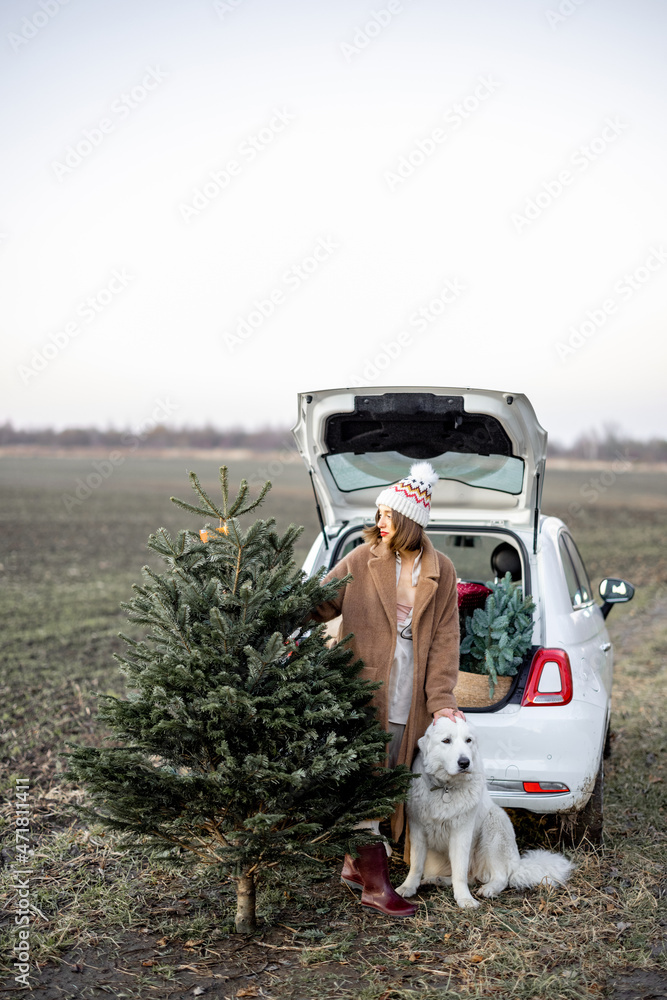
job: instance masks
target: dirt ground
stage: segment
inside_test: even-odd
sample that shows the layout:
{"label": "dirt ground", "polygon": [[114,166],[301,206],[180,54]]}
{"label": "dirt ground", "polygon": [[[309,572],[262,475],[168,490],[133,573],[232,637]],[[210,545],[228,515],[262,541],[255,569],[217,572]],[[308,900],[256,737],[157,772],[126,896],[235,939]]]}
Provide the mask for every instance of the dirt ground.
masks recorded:
{"label": "dirt ground", "polygon": [[[117,950],[75,949],[64,954],[59,964],[47,963],[31,991],[44,1000],[104,997],[151,997],[160,1000],[181,996],[220,998],[256,997],[286,1000],[316,1000],[319,996],[356,998],[368,987],[374,986],[373,996],[380,1000],[437,995],[439,984],[457,993],[456,963],[450,977],[443,977],[443,955],[389,950],[378,965],[377,936],[386,934],[387,920],[381,916],[359,910],[353,917],[347,909],[345,927],[355,932],[355,951],[341,961],[326,961],[325,952],[310,951],[307,966],[300,961],[304,946],[291,944],[295,936],[274,926],[256,940],[228,936],[186,948],[172,945],[151,935],[128,933],[119,939]],[[659,969],[630,969],[609,981],[602,995],[612,1000],[667,1000],[667,974]],[[364,937],[368,937],[373,959],[364,972]],[[335,878],[324,889],[331,894],[340,892]],[[151,968],[159,966],[163,976],[151,976]],[[428,961],[438,962],[439,969],[428,969]],[[164,978],[167,969],[173,970],[174,980]]]}

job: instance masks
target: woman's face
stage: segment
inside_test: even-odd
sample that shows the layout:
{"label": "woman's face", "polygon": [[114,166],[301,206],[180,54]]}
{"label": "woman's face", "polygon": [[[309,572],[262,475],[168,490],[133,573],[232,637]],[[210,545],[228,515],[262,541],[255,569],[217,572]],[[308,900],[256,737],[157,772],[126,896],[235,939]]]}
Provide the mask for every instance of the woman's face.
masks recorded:
{"label": "woman's face", "polygon": [[378,516],[377,526],[380,532],[383,541],[388,542],[395,532],[396,528],[392,520],[392,516],[393,512],[391,508],[380,504],[378,509],[379,517]]}

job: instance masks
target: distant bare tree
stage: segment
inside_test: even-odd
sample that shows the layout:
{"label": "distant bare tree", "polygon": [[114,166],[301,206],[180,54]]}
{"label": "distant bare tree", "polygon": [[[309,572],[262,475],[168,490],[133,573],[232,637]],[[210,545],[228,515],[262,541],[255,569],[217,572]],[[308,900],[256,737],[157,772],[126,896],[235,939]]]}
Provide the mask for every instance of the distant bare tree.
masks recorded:
{"label": "distant bare tree", "polygon": [[[0,426],[0,447],[33,445],[55,448],[121,448],[131,443],[133,447],[146,448],[246,449],[253,451],[269,451],[293,447],[292,437],[288,428],[263,428],[250,432],[239,425],[223,430],[213,426],[172,428],[159,424],[143,434],[137,434],[129,429],[122,430],[110,429],[102,430],[92,427],[73,427],[57,431],[52,428],[25,430],[15,429],[10,421]],[[625,435],[617,424],[604,424],[601,432],[592,428],[581,433],[572,445],[565,446],[556,441],[549,441],[549,456],[611,461],[622,457],[628,461],[667,462],[667,439],[655,437],[645,440],[638,440]]]}

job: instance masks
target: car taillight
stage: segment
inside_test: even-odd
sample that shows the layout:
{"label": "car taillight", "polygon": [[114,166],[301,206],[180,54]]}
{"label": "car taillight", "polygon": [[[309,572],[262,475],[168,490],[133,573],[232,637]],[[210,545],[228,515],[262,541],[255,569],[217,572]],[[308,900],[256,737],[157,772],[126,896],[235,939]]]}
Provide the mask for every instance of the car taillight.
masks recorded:
{"label": "car taillight", "polygon": [[567,652],[561,649],[540,648],[534,655],[527,683],[522,701],[522,706],[565,705],[571,701],[573,693],[571,666]]}
{"label": "car taillight", "polygon": [[537,782],[523,781],[523,792],[536,794],[549,793],[566,793],[570,791],[567,785],[560,782]]}

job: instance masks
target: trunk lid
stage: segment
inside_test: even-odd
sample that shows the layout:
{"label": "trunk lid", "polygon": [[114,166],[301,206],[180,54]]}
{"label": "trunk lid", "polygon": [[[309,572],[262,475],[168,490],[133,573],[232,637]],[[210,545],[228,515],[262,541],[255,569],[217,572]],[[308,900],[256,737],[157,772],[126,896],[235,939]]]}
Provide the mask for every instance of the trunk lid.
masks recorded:
{"label": "trunk lid", "polygon": [[413,461],[429,460],[441,478],[432,491],[431,520],[524,524],[538,523],[546,456],[547,436],[525,394],[466,388],[419,387],[375,387],[367,389],[336,388],[298,394],[298,419],[292,430],[300,453],[308,469],[328,526],[358,517],[373,518],[376,497],[384,487],[406,476]]}

